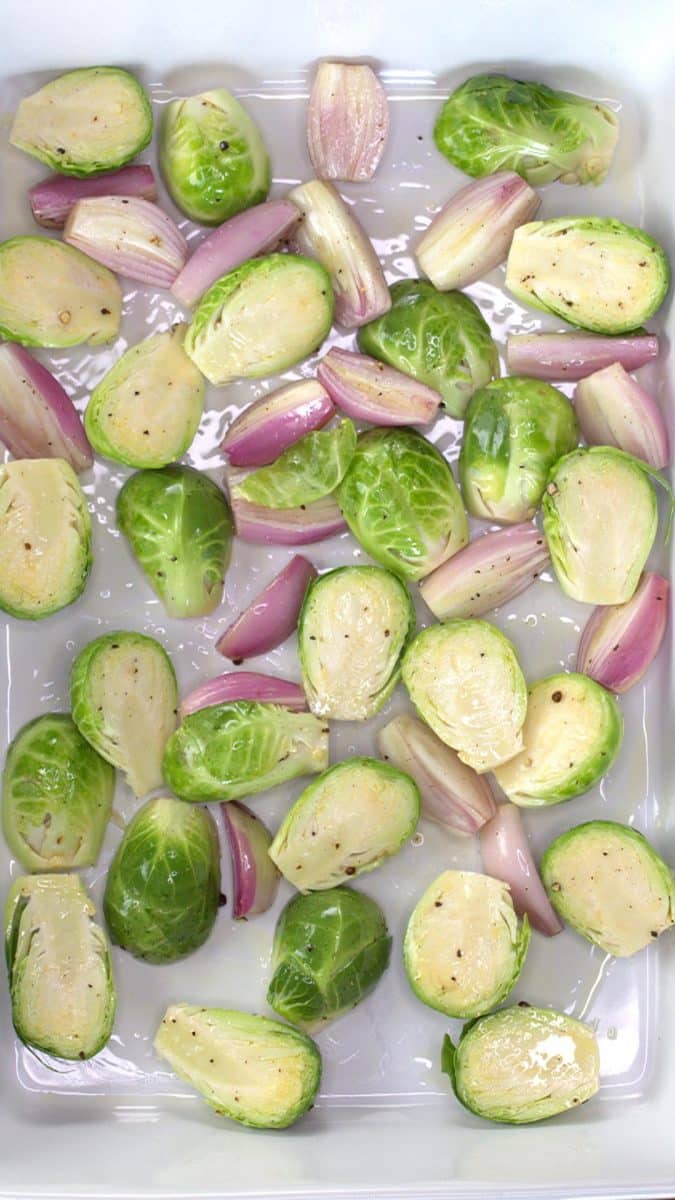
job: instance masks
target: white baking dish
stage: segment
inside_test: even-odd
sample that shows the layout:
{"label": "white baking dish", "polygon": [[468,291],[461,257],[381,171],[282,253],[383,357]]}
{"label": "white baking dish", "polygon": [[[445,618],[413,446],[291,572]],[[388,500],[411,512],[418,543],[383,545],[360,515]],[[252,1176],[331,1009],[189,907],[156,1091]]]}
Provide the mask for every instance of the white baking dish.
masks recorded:
{"label": "white baking dish", "polygon": [[[326,1064],[321,1101],[296,1129],[277,1135],[241,1130],[220,1120],[167,1073],[151,1051],[152,1034],[166,1002],[182,999],[262,1009],[274,914],[236,927],[225,909],[208,944],[186,963],[155,969],[115,954],[120,1006],[114,1041],[99,1060],[55,1074],[14,1043],[4,988],[1,999],[0,1066],[4,1103],[0,1116],[0,1196],[45,1197],[426,1197],[672,1197],[675,1191],[672,1115],[675,1105],[674,937],[629,962],[609,962],[568,931],[549,943],[536,935],[516,997],[561,1007],[596,1023],[602,1051],[603,1089],[591,1106],[545,1125],[517,1128],[480,1124],[456,1104],[439,1069],[440,1041],[449,1023],[413,1000],[399,964],[400,936],[414,897],[443,866],[477,866],[476,848],[423,824],[422,840],[363,882],[384,906],[397,942],[391,972],[361,1009],[320,1036]],[[219,83],[240,91],[259,119],[273,153],[276,190],[310,173],[302,134],[307,68],[318,55],[367,55],[383,67],[392,102],[392,141],[376,188],[351,193],[392,277],[414,273],[407,240],[428,209],[456,188],[460,176],[436,154],[430,135],[433,112],[450,87],[477,69],[497,67],[619,102],[624,130],[611,180],[600,189],[547,188],[543,215],[593,211],[641,223],[674,253],[672,121],[675,14],[669,1],[569,0],[425,0],[410,7],[395,0],[286,0],[286,4],[162,0],[119,0],[105,9],[74,0],[65,8],[28,0],[3,19],[0,108],[6,112],[33,82],[25,74],[108,61],[136,68],[157,97]],[[73,651],[104,628],[131,627],[157,634],[174,656],[183,689],[225,667],[212,648],[216,632],[287,556],[238,545],[222,611],[211,620],[167,621],[114,531],[114,495],[124,474],[98,464],[87,489],[95,519],[96,563],[86,594],[74,607],[41,624],[9,622],[0,688],[8,697],[1,747],[30,716],[67,706],[67,670]],[[672,798],[675,763],[669,647],[647,677],[623,702],[627,734],[620,762],[597,792],[527,821],[539,850],[560,830],[593,814],[634,821],[674,861]],[[530,678],[572,665],[585,608],[565,602],[547,577],[495,619],[515,641]],[[16,200],[44,172],[23,155],[0,152],[0,236],[32,231],[30,215]],[[219,476],[218,431],[255,389],[239,385],[210,397],[214,411],[204,422],[192,461]],[[86,350],[44,356],[81,399],[118,354],[121,344],[92,358]],[[472,290],[501,339],[508,327],[541,325],[502,297],[498,272]],[[333,757],[372,750],[372,737],[374,727],[341,726],[333,735]],[[355,543],[345,536],[309,550],[319,566],[359,560]],[[273,824],[299,789],[298,785],[278,790],[258,806]],[[297,678],[293,644],[267,657],[270,670]],[[162,293],[152,305],[155,323],[170,320],[174,308]],[[457,429],[448,420],[435,431],[451,457]],[[125,320],[124,339],[138,339],[147,327],[136,315]],[[673,416],[663,365],[652,376]],[[128,814],[131,798],[120,786],[117,808]],[[140,299],[129,286],[129,310],[141,312]],[[103,865],[120,835],[110,829]],[[101,867],[89,877],[99,898]],[[666,328],[663,309],[654,327]]]}

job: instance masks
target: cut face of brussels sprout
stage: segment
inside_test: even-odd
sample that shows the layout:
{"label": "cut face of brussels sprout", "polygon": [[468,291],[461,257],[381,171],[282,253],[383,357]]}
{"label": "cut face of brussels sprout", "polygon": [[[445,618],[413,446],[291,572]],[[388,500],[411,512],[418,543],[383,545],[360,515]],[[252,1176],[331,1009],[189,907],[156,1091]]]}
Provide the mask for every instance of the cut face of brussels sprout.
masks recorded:
{"label": "cut face of brussels sprout", "polygon": [[10,136],[11,144],[39,159],[61,174],[83,177],[114,170],[133,159],[151,140],[153,125],[152,109],[143,88],[131,74],[118,68],[94,67],[69,72],[48,83],[32,95],[22,100],[16,114]]}
{"label": "cut face of brussels sprout", "polygon": [[415,279],[399,281],[391,287],[392,306],[388,313],[359,330],[358,344],[361,351],[411,376],[439,392],[450,415],[461,419],[472,393],[499,374],[498,352],[489,329],[478,308],[467,296],[459,292],[439,293],[430,283]]}
{"label": "cut face of brussels sprout", "polygon": [[507,262],[505,285],[523,303],[556,315],[573,325],[602,334],[619,334],[637,329],[660,307],[668,288],[670,272],[668,260],[661,246],[644,231],[606,217],[574,217],[528,223],[515,231]]}
{"label": "cut face of brussels sprout", "polygon": [[544,530],[556,575],[563,591],[573,599],[597,605],[624,604],[633,596],[657,532],[658,516],[656,497],[649,478],[650,470],[637,460],[613,448],[593,447],[577,450],[561,459],[552,469],[543,499]]}
{"label": "cut face of brussels sprout", "polygon": [[523,747],[520,753],[495,771],[498,783],[512,802],[522,807],[533,807],[562,802],[588,791],[607,771],[615,760],[622,742],[623,724],[620,710],[613,696],[588,676],[562,673],[539,681],[530,688],[523,734]]}
{"label": "cut face of brussels sprout", "polygon": [[337,494],[338,502],[351,531],[371,557],[406,580],[419,580],[467,544],[469,535],[466,515],[450,467],[436,448],[420,435],[408,429],[370,430],[359,437],[355,454]]}
{"label": "cut face of brussels sprout", "polygon": [[455,1095],[462,1105],[478,1116],[494,1121],[517,1124],[534,1122],[555,1116],[590,1099],[599,1088],[599,1051],[594,1033],[587,1025],[554,1010],[517,1005],[486,1016],[464,1027],[456,1048],[446,1035],[442,1053],[442,1068],[450,1077]]}
{"label": "cut face of brussels sprout", "polygon": [[178,460],[191,444],[201,419],[205,387],[203,377],[185,353],[183,346],[185,326],[177,323],[171,331],[156,334],[128,350],[94,389],[86,411],[85,426],[91,444],[99,454],[132,467],[143,468],[158,468]]}
{"label": "cut face of brussels sprout", "polygon": [[195,310],[185,341],[185,350],[212,385],[223,385],[237,378],[256,378],[275,374],[287,369],[316,350],[330,329],[333,313],[333,293],[328,275],[320,264],[309,259],[289,254],[272,254],[245,263],[220,279],[205,293]]}
{"label": "cut face of brussels sprout", "polygon": [[117,631],[100,637],[86,645],[73,662],[70,678],[70,694],[73,719],[84,737],[103,758],[125,772],[128,784],[138,797],[163,784],[162,757],[166,741],[175,728],[178,701],[175,674],[170,659],[159,643],[147,636],[125,631]]}
{"label": "cut face of brussels sprout", "polygon": [[522,377],[509,377],[493,381],[474,395],[467,408],[462,446],[459,462],[462,493],[467,509],[476,517],[501,523],[516,523],[530,520],[539,506],[550,470],[560,457],[572,451],[578,443],[578,426],[573,408],[564,395],[547,383]]}
{"label": "cut face of brussels sprout", "polygon": [[119,331],[121,308],[121,292],[119,283],[112,272],[75,248],[53,238],[34,236],[14,237],[0,245],[0,336],[24,345],[63,348],[85,343],[94,346],[111,341]]}
{"label": "cut face of brussels sprout", "polygon": [[167,743],[164,764],[166,782],[183,799],[192,801],[231,800],[258,793],[296,777],[324,770],[328,762],[328,728],[312,714],[293,712],[275,704],[251,701],[239,701],[210,706],[188,715]]}
{"label": "cut face of brussels sprout", "polygon": [[512,645],[500,631],[486,621],[454,619],[425,629],[416,636],[404,656],[402,671],[403,681],[418,712],[440,739],[458,752],[459,758],[480,773],[490,770],[514,757],[523,747],[522,730],[527,708],[526,685]]}
{"label": "cut face of brussels sprout", "polygon": [[143,471],[131,476],[122,487],[117,500],[117,514],[120,531],[129,539],[132,550],[148,581],[163,603],[169,615],[176,617],[202,616],[212,612],[221,601],[223,581],[229,563],[233,533],[233,522],[225,495],[209,477],[188,467],[174,465],[158,470]]}
{"label": "cut face of brussels sprout", "polygon": [[675,922],[675,881],[670,869],[645,838],[633,828],[615,822],[598,820],[579,825],[559,836],[549,847],[543,857],[541,867],[542,878],[552,904],[560,916],[580,934],[609,954],[626,958],[648,945]]}
{"label": "cut face of brussels sprout", "polygon": [[174,101],[165,107],[160,134],[160,164],[165,183],[175,203],[189,217],[200,224],[217,225],[240,211],[265,200],[270,186],[270,167],[267,152],[258,128],[243,106],[226,89],[217,89],[188,98]]}
{"label": "cut face of brussels sprout", "polygon": [[164,1016],[154,1042],[157,1053],[166,1060],[179,1077],[191,1084],[219,1114],[245,1125],[261,1128],[284,1128],[292,1124],[311,1106],[320,1084],[321,1060],[318,1048],[307,1035],[275,1020],[234,1011],[179,1004],[170,1007]]}
{"label": "cut face of brussels sprout", "polygon": [[111,1033],[116,1004],[116,997],[107,939],[104,932],[94,921],[95,909],[77,875],[36,875],[16,879],[10,890],[5,914],[6,949],[13,1022],[17,1035],[26,1045],[64,1059],[88,1059],[104,1047]]}
{"label": "cut face of brussels sprout", "polygon": [[90,866],[96,863],[111,812],[115,782],[114,769],[84,740],[69,715],[52,713],[38,718],[23,727],[10,745],[7,755],[2,782],[2,813],[3,829],[7,843],[26,871],[44,871]]}
{"label": "cut face of brussels sprout", "polygon": [[404,959],[407,976],[413,991],[425,1004],[450,1016],[465,1019],[478,1017],[498,1005],[514,987],[522,969],[530,939],[528,918],[518,921],[507,885],[486,875],[450,870],[443,873],[425,892],[410,917],[404,941]]}
{"label": "cut face of brussels sprout", "polygon": [[402,654],[415,627],[415,613],[407,587],[390,572],[378,567],[344,567],[324,574],[311,583],[306,594],[298,625],[298,646],[303,675],[303,686],[312,712],[323,717],[342,720],[366,720],[379,710],[392,692],[399,677]]}
{"label": "cut face of brussels sprout", "polygon": [[354,876],[374,869],[386,859],[397,852],[413,833],[419,819],[420,801],[418,789],[409,776],[377,760],[365,758],[354,758],[337,764],[308,786],[288,812],[270,848],[270,855],[288,881],[303,893],[331,888]]}
{"label": "cut face of brussels sprout", "polygon": [[283,452],[276,462],[253,471],[236,485],[237,495],[252,503],[275,509],[296,507],[309,504],[332,493],[341,482],[354,455],[357,442],[356,430],[351,420],[346,419],[333,429],[309,433]]}
{"label": "cut face of brussels sprout", "polygon": [[203,944],[211,931],[217,915],[220,889],[220,853],[216,825],[208,811],[169,797],[149,800],[135,815],[127,827],[108,872],[103,905],[105,920],[113,942],[140,959],[154,963],[169,963],[186,956]]}
{"label": "cut face of brussels sprout", "polygon": [[0,469],[0,608],[17,617],[36,619],[46,617],[72,603],[83,592],[91,564],[91,525],[85,497],[72,467],[61,459],[26,459],[5,463]]}
{"label": "cut face of brussels sprout", "polygon": [[280,1016],[310,1031],[318,1028],[353,1008],[372,991],[388,966],[391,947],[384,914],[372,899],[347,887],[339,887],[316,893],[294,897],[283,910],[275,931],[272,963],[273,975],[267,993],[267,1001]]}

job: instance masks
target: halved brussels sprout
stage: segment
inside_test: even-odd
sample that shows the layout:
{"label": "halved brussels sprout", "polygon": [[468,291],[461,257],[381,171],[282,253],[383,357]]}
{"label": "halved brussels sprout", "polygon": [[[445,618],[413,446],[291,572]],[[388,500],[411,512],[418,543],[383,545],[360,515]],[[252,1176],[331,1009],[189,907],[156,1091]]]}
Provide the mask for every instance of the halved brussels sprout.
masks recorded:
{"label": "halved brussels sprout", "polygon": [[577,826],[557,837],[546,851],[541,862],[541,875],[550,900],[559,915],[579,933],[607,953],[620,957],[628,957],[648,945],[675,922],[675,881],[671,870],[642,834],[630,827],[613,821],[595,820]]}
{"label": "halved brussels sprout", "polygon": [[417,787],[409,776],[375,759],[354,758],[343,761],[328,769],[302,793],[288,812],[270,848],[270,856],[286,878],[301,892],[320,891],[331,888],[358,874],[372,870],[398,851],[412,835],[419,819],[420,799]]}
{"label": "halved brussels sprout", "polygon": [[514,170],[533,185],[542,185],[557,179],[566,184],[601,183],[607,174],[618,138],[619,121],[615,113],[595,100],[552,89],[544,84],[519,81],[497,73],[472,76],[456,89],[442,107],[435,125],[434,136],[438,149],[454,164],[469,175],[479,177],[504,168]]}
{"label": "halved brussels sprout", "polygon": [[210,287],[197,305],[185,339],[185,350],[212,385],[223,385],[237,378],[257,378],[280,373],[315,351],[321,345],[331,326],[333,314],[333,293],[329,277],[321,264],[307,258],[289,254],[272,254],[246,262],[227,274]]}
{"label": "halved brussels sprout", "polygon": [[186,325],[178,323],[169,331],[157,334],[130,348],[95,387],[85,413],[85,428],[91,444],[99,454],[132,467],[143,468],[159,468],[175,461],[188,449],[197,431],[202,414],[205,386],[203,377],[183,350]]}
{"label": "halved brussels sprout", "polygon": [[526,916],[519,922],[506,884],[487,875],[448,869],[429,886],[417,904],[409,920],[404,941],[404,963],[410,986],[422,1002],[448,1016],[466,1019],[479,1017],[498,1005],[514,987],[522,970],[530,939],[530,927]]}
{"label": "halved brussels sprout", "polygon": [[379,710],[389,697],[399,679],[402,655],[415,627],[415,612],[408,589],[396,576],[382,567],[340,567],[315,579],[308,587],[298,623],[298,645],[304,688],[311,711],[324,717],[342,720],[367,720]]}
{"label": "halved brussels sprout", "polygon": [[321,892],[295,896],[285,907],[276,926],[272,960],[273,975],[267,991],[267,1001],[280,1016],[310,1031],[317,1029],[353,1008],[374,989],[389,963],[392,940],[388,933],[384,915],[374,900],[347,887],[336,887]]}
{"label": "halved brussels sprout", "polygon": [[137,80],[125,70],[112,67],[94,67],[70,71],[51,81],[19,104],[10,135],[11,144],[33,156],[61,174],[85,177],[105,171],[113,171],[133,159],[151,141],[153,126],[152,110],[147,95]]}
{"label": "halved brussels sprout", "polygon": [[588,791],[609,769],[619,752],[623,735],[623,723],[620,709],[614,697],[600,685],[586,675],[573,673],[560,673],[541,680],[530,687],[523,733],[523,746],[519,754],[494,771],[500,786],[512,802],[524,808],[560,803]]}
{"label": "halved brussels sprout", "polygon": [[218,836],[214,821],[208,811],[169,797],[160,797],[149,801],[136,813],[126,828],[108,872],[102,909],[112,941],[138,958],[154,963],[168,963],[184,957],[199,948],[210,934],[218,911],[220,888],[220,856]]}
{"label": "halved brussels sprout", "polygon": [[309,504],[332,493],[341,482],[355,453],[357,442],[356,430],[351,420],[345,419],[335,428],[309,433],[284,451],[276,461],[253,471],[236,484],[236,493],[249,502],[274,509],[296,507]]}
{"label": "halved brussels sprout", "polygon": [[84,343],[94,346],[111,341],[119,331],[121,312],[121,288],[112,272],[74,247],[53,238],[21,235],[0,244],[0,336],[23,345],[64,348]]}
{"label": "halved brussels sprout", "polygon": [[351,531],[371,557],[406,580],[419,580],[467,544],[469,538],[466,514],[450,467],[438,450],[420,435],[409,428],[374,429],[360,436],[352,462],[337,492],[337,500]]}
{"label": "halved brussels sprout", "polygon": [[450,415],[461,419],[472,394],[499,374],[498,352],[487,325],[478,308],[469,297],[460,292],[439,292],[428,282],[416,279],[398,281],[391,288],[392,307],[386,314],[362,328],[357,336],[360,350],[409,375],[439,392]]}
{"label": "halved brussels sprout", "polygon": [[35,619],[46,617],[73,603],[84,589],[92,562],[91,525],[86,500],[73,468],[62,459],[24,459],[8,462],[0,467],[0,609],[20,618]]}
{"label": "halved brussels sprout", "polygon": [[517,1124],[529,1123],[555,1116],[590,1099],[599,1089],[599,1052],[595,1034],[587,1025],[555,1010],[536,1008],[526,1004],[519,1004],[482,1017],[465,1026],[456,1047],[446,1034],[442,1051],[442,1070],[449,1075],[456,1097],[463,1106],[476,1115],[492,1121]]}
{"label": "halved brussels sprout", "polygon": [[276,704],[251,701],[238,701],[209,706],[188,715],[167,743],[163,766],[166,782],[182,799],[191,801],[230,800],[255,794],[302,775],[322,772],[328,764],[328,728],[312,714],[291,711]]}
{"label": "halved brussels sprout", "polygon": [[579,433],[574,409],[565,396],[548,383],[523,377],[512,376],[494,381],[474,394],[467,409],[459,466],[463,499],[468,511],[478,518],[502,523],[527,522],[534,516],[542,497],[550,470],[560,457],[572,451],[577,445]]}
{"label": "halved brussels sprout", "polygon": [[161,600],[169,615],[175,617],[203,616],[211,612],[221,603],[223,582],[230,558],[233,533],[233,523],[227,499],[221,489],[207,476],[188,467],[174,465],[158,470],[148,470],[132,475],[122,487],[117,500],[117,517],[120,530],[129,540],[131,548],[149,583]]}
{"label": "halved brussels sprout", "polygon": [[597,605],[615,605],[625,603],[633,596],[656,536],[658,521],[657,501],[649,475],[658,478],[646,465],[614,448],[593,447],[579,449],[564,457],[552,468],[543,500],[543,525],[552,561],[560,586],[566,594],[576,600]]}
{"label": "halved brussels sprout", "polygon": [[163,783],[162,758],[166,742],[176,725],[178,700],[175,673],[170,659],[160,644],[152,638],[135,632],[117,631],[96,638],[82,649],[73,662],[70,675],[70,694],[73,719],[84,737],[103,758],[125,772],[127,782],[137,796],[142,796]]}
{"label": "halved brussels sprout", "polygon": [[98,1053],[109,1040],[115,1014],[116,996],[106,935],[93,919],[96,911],[78,875],[29,875],[15,880],[8,895],[5,918],[5,943],[14,1028],[22,1042],[38,1050],[66,1059],[87,1059]]}
{"label": "halved brussels sprout", "polygon": [[429,627],[417,634],[403,658],[402,679],[419,714],[443,742],[457,751],[459,758],[480,773],[490,770],[514,757],[523,747],[522,731],[527,709],[527,691],[525,681],[512,644],[498,629],[487,622],[475,619],[455,619]]}
{"label": "halved brussels sprout", "polygon": [[94,865],[97,861],[112,808],[115,780],[114,770],[83,738],[68,714],[50,713],[32,720],[20,730],[8,749],[2,781],[2,817],[5,840],[26,871],[46,871]]}
{"label": "halved brussels sprout", "polygon": [[670,275],[669,262],[661,245],[643,231],[610,218],[585,216],[570,218],[558,218],[526,224],[516,229],[508,256],[505,282],[508,289],[524,304],[557,315],[573,325],[602,334],[618,334],[635,330],[657,311],[668,290]]}
{"label": "halved brussels sprout", "polygon": [[153,1042],[157,1053],[166,1060],[178,1076],[193,1086],[218,1113],[244,1125],[260,1128],[284,1128],[294,1123],[312,1105],[320,1084],[321,1058],[318,1048],[306,1034],[274,1019],[228,1010],[179,1004],[168,1008]]}
{"label": "halved brussels sprout", "polygon": [[168,191],[179,208],[189,217],[200,224],[218,225],[240,211],[265,200],[270,187],[270,163],[262,137],[253,119],[231,93],[222,88],[171,102],[165,109],[160,130],[160,166]]}

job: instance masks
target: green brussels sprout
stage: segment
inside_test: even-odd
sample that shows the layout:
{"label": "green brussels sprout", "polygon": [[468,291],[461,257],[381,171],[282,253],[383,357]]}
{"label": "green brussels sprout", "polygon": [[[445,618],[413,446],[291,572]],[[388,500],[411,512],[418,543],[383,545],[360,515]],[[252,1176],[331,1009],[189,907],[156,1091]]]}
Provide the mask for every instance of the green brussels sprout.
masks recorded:
{"label": "green brussels sprout", "polygon": [[192,97],[173,101],[165,108],[160,131],[160,168],[170,195],[182,212],[199,224],[218,225],[242,210],[266,200],[270,185],[270,166],[267,152],[258,128],[244,107],[226,89],[215,89]]}
{"label": "green brussels sprout", "polygon": [[456,750],[460,759],[480,774],[493,769],[517,755],[523,745],[522,731],[527,709],[527,687],[512,644],[498,629],[485,621],[476,619],[452,619],[423,630],[414,638],[403,659],[402,680],[418,713],[444,743]]}
{"label": "green brussels sprout", "polygon": [[189,714],[167,742],[163,767],[167,784],[184,800],[195,801],[231,800],[258,793],[299,776],[321,772],[328,764],[328,728],[312,714],[294,712],[275,704],[251,701],[238,701],[213,705]]}
{"label": "green brussels sprout", "polygon": [[329,276],[319,263],[300,256],[276,253],[247,261],[215,282],[201,298],[195,310],[185,340],[185,350],[210,383],[220,386],[239,378],[258,378],[283,372],[319,348],[331,327],[334,302]]}
{"label": "green brussels sprout", "polygon": [[246,1126],[274,1129],[286,1128],[300,1118],[313,1103],[320,1083],[321,1059],[318,1047],[305,1033],[273,1019],[229,1010],[178,1004],[167,1009],[154,1041],[156,1052],[168,1062],[177,1075],[194,1087],[219,1114]]}
{"label": "green brussels sprout", "polygon": [[85,497],[73,468],[65,460],[48,458],[10,461],[0,467],[0,609],[16,617],[35,620],[47,617],[74,602],[84,589],[92,563],[91,523]]}
{"label": "green brussels sprout", "polygon": [[5,943],[13,1024],[18,1037],[28,1046],[63,1059],[87,1059],[98,1053],[109,1040],[115,1014],[116,996],[107,937],[94,920],[95,910],[78,875],[28,875],[15,880],[8,895],[5,918]]}
{"label": "green brussels sprout", "polygon": [[185,466],[175,465],[158,470],[143,471],[131,476],[122,487],[117,499],[117,517],[120,530],[128,538],[131,548],[149,583],[161,600],[168,614],[174,617],[202,616],[212,612],[221,602],[224,577],[230,560],[233,524],[228,502],[223,492],[208,476]]}
{"label": "green brussels sprout", "polygon": [[381,567],[339,567],[318,577],[308,587],[298,623],[298,646],[304,689],[311,711],[323,717],[342,720],[367,720],[379,710],[390,696],[399,678],[402,656],[415,628],[415,611],[407,587],[392,573]]}
{"label": "green brussels sprout", "polygon": [[608,172],[618,137],[619,122],[614,112],[594,100],[555,90],[543,84],[519,81],[496,73],[471,77],[453,92],[441,109],[434,128],[435,142],[440,152],[462,171],[476,177],[507,169],[515,171],[533,185],[539,186],[558,179],[565,184],[601,183]]}
{"label": "green brussels sprout", "polygon": [[541,875],[550,900],[559,915],[580,934],[606,952],[618,957],[628,957],[647,946],[675,922],[675,881],[671,870],[641,833],[629,826],[612,821],[596,820],[578,825],[556,838],[546,851],[541,862]]}
{"label": "green brussels sprout", "polygon": [[357,442],[356,430],[351,420],[345,419],[335,428],[309,433],[285,450],[275,462],[251,472],[235,485],[236,494],[251,503],[275,509],[305,506],[332,493],[341,482],[355,453]]}
{"label": "green brussels sprout", "polygon": [[461,419],[472,394],[499,374],[498,352],[487,325],[478,308],[469,297],[460,292],[439,292],[429,283],[416,278],[396,282],[391,288],[392,305],[388,312],[360,329],[358,339],[359,349],[440,392],[449,415]]}
{"label": "green brussels sprout", "polygon": [[503,523],[527,522],[533,517],[540,503],[550,470],[560,457],[572,451],[578,443],[578,425],[573,407],[563,394],[546,382],[515,376],[493,381],[473,396],[467,409],[459,467],[463,499],[469,512],[478,518]]}
{"label": "green brussels sprout", "polygon": [[366,758],[353,758],[334,765],[307,787],[289,810],[269,850],[270,856],[285,877],[301,892],[322,891],[333,887],[356,875],[373,870],[399,850],[415,831],[420,811],[420,799],[417,787],[408,775],[378,760]]}
{"label": "green brussels sprout", "polygon": [[560,673],[541,680],[529,687],[526,718],[523,729],[523,743],[521,752],[495,770],[497,781],[510,800],[521,807],[536,807],[564,802],[587,791],[607,772],[618,755],[623,735],[623,722],[620,709],[614,697],[599,684],[584,674]]}
{"label": "green brussels sprout", "polygon": [[467,519],[456,484],[448,463],[433,445],[413,430],[402,428],[373,429],[359,437],[354,457],[336,494],[338,503],[350,530],[371,557],[404,579],[415,581],[426,575],[464,546],[469,540]]}
{"label": "green brussels sprout", "polygon": [[117,631],[96,638],[82,649],[73,662],[70,675],[70,695],[73,720],[84,737],[103,758],[124,772],[129,786],[138,797],[163,784],[162,759],[166,742],[176,725],[178,699],[175,673],[170,659],[160,644],[152,638],[135,632]]}
{"label": "green brussels sprout", "polygon": [[267,991],[267,1002],[281,1017],[309,1031],[317,1029],[353,1008],[373,990],[389,964],[392,940],[388,933],[384,915],[374,900],[347,887],[338,887],[315,893],[295,896],[283,910],[275,930],[272,960],[273,975]]}
{"label": "green brussels sprout", "polygon": [[115,771],[84,739],[68,714],[48,713],[26,724],[13,740],[7,753],[2,782],[2,818],[4,835],[10,849],[25,870],[42,872],[94,865],[97,861],[112,808],[115,783]]}
{"label": "green brussels sprout", "polygon": [[112,941],[136,957],[152,963],[168,963],[184,957],[199,948],[209,936],[217,915],[220,891],[220,859],[218,835],[214,821],[208,811],[169,797],[160,797],[149,801],[135,814],[125,831],[108,872],[103,903],[105,919]]}
{"label": "green brussels sprout", "polygon": [[543,525],[553,565],[562,590],[573,599],[597,605],[619,605],[632,599],[656,536],[658,521],[657,501],[650,478],[661,478],[637,459],[611,447],[592,447],[578,449],[559,460],[551,470],[543,501]]}
{"label": "green brussels sprout", "polygon": [[465,1025],[456,1048],[446,1034],[442,1051],[442,1070],[449,1075],[456,1097],[463,1106],[476,1115],[495,1122],[522,1124],[550,1118],[587,1101],[599,1090],[599,1052],[595,1034],[587,1025],[555,1010],[536,1008],[524,1003],[482,1017]]}
{"label": "green brussels sprout", "polygon": [[178,323],[168,332],[156,334],[127,350],[94,389],[85,414],[85,428],[94,451],[107,458],[135,468],[160,468],[179,459],[192,443],[201,419],[205,388],[204,379],[183,349],[186,325]]}
{"label": "green brussels sprout", "polygon": [[466,871],[447,870],[427,888],[409,919],[404,941],[404,963],[410,986],[422,1002],[448,1016],[465,1019],[479,1017],[498,1005],[515,986],[523,967],[530,939],[530,927],[526,916],[519,923],[507,884],[490,876]]}
{"label": "green brussels sprout", "polygon": [[505,282],[507,287],[522,303],[555,315],[574,325],[593,332],[611,335],[634,331],[656,312],[666,295],[670,278],[669,262],[662,247],[644,231],[610,218],[584,216],[553,219],[525,224],[515,231],[508,257]]}
{"label": "green brussels sprout", "polygon": [[93,67],[71,71],[53,80],[20,102],[10,134],[11,144],[45,163],[53,170],[66,175],[86,177],[105,171],[113,171],[130,161],[150,143],[153,127],[152,111],[147,95],[137,80],[125,70],[111,67]]}

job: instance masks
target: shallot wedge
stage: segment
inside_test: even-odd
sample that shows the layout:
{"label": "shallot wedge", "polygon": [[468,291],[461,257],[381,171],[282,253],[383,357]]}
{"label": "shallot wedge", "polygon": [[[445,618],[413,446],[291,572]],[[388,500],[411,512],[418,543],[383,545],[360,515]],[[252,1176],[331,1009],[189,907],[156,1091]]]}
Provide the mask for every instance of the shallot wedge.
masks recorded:
{"label": "shallot wedge", "polygon": [[267,652],[281,644],[294,632],[308,585],[317,574],[313,565],[301,555],[295,555],[287,565],[240,615],[226,631],[216,644],[218,652],[236,663]]}
{"label": "shallot wedge", "polygon": [[7,342],[0,345],[0,440],[15,458],[60,458],[66,460],[77,473],[87,470],[93,463],[93,453],[78,413],[68,395],[55,377],[22,346]]}
{"label": "shallot wedge", "polygon": [[335,413],[334,405],[327,391],[317,379],[308,379],[293,383],[260,397],[239,415],[228,430],[221,446],[232,467],[258,467],[271,464],[288,448],[307,434],[323,427]]}
{"label": "shallot wedge", "polygon": [[389,128],[389,116],[387,98],[383,86],[369,65],[323,61],[318,67],[310,95],[307,116],[307,138],[309,154],[316,174],[320,179],[326,179],[362,182],[373,178],[385,150]]}
{"label": "shallot wedge", "polygon": [[281,705],[294,711],[306,711],[307,704],[304,692],[298,684],[272,676],[254,672],[237,671],[222,674],[198,686],[181,701],[180,708],[181,719],[203,708],[225,703],[240,701],[253,701]]}
{"label": "shallot wedge", "polygon": [[332,497],[328,496],[302,507],[286,509],[273,509],[251,503],[236,495],[234,488],[230,488],[230,499],[237,535],[245,541],[258,544],[294,546],[315,543],[347,530],[347,526],[341,511]]}
{"label": "shallot wedge", "polygon": [[52,175],[29,189],[28,195],[33,215],[37,223],[47,228],[62,228],[75,204],[81,199],[103,196],[114,196],[137,197],[151,201],[157,198],[157,186],[152,168],[148,165],[129,165],[111,173],[85,178],[80,178]]}
{"label": "shallot wedge", "polygon": [[601,606],[595,609],[583,631],[577,657],[577,670],[589,676],[612,692],[623,694],[642,679],[657,654],[667,627],[670,583],[658,574],[648,572],[643,575],[636,591],[629,601],[619,606]]}
{"label": "shallot wedge", "polygon": [[112,196],[97,196],[78,201],[70,212],[64,230],[64,240],[118,274],[143,283],[169,288],[184,265],[188,254],[187,242],[178,228],[167,214],[155,204],[140,198]]}
{"label": "shallot wedge", "polygon": [[659,352],[659,342],[657,337],[645,334],[618,336],[606,336],[588,333],[571,332],[567,333],[511,335],[507,337],[506,353],[508,373],[553,381],[578,381],[598,370],[618,362],[628,371],[635,370],[656,358]]}
{"label": "shallot wedge", "polygon": [[670,449],[668,433],[662,412],[654,398],[631,377],[619,362],[590,375],[578,383],[574,395],[574,404],[583,436],[589,445],[607,445],[614,446],[648,463],[659,471],[670,463]]}
{"label": "shallot wedge", "polygon": [[480,536],[447,560],[420,583],[420,592],[425,602],[438,619],[477,617],[507,602],[525,590],[551,562],[544,534],[531,524],[520,524]]}
{"label": "shallot wedge", "polygon": [[231,856],[233,876],[233,916],[235,920],[245,919],[263,913],[269,909],[275,899],[281,874],[267,852],[273,839],[265,825],[250,809],[240,802],[232,801],[221,805]]}
{"label": "shallot wedge", "polygon": [[514,907],[519,916],[527,915],[532,926],[547,936],[553,936],[562,931],[563,925],[551,906],[531,853],[520,810],[514,804],[506,803],[498,806],[495,815],[480,830],[480,849],[484,872],[503,881],[509,886]]}
{"label": "shallot wedge", "polygon": [[440,394],[431,388],[369,356],[333,347],[318,364],[317,375],[336,406],[344,413],[356,420],[362,420],[376,426],[427,425],[433,420],[442,401]]}

